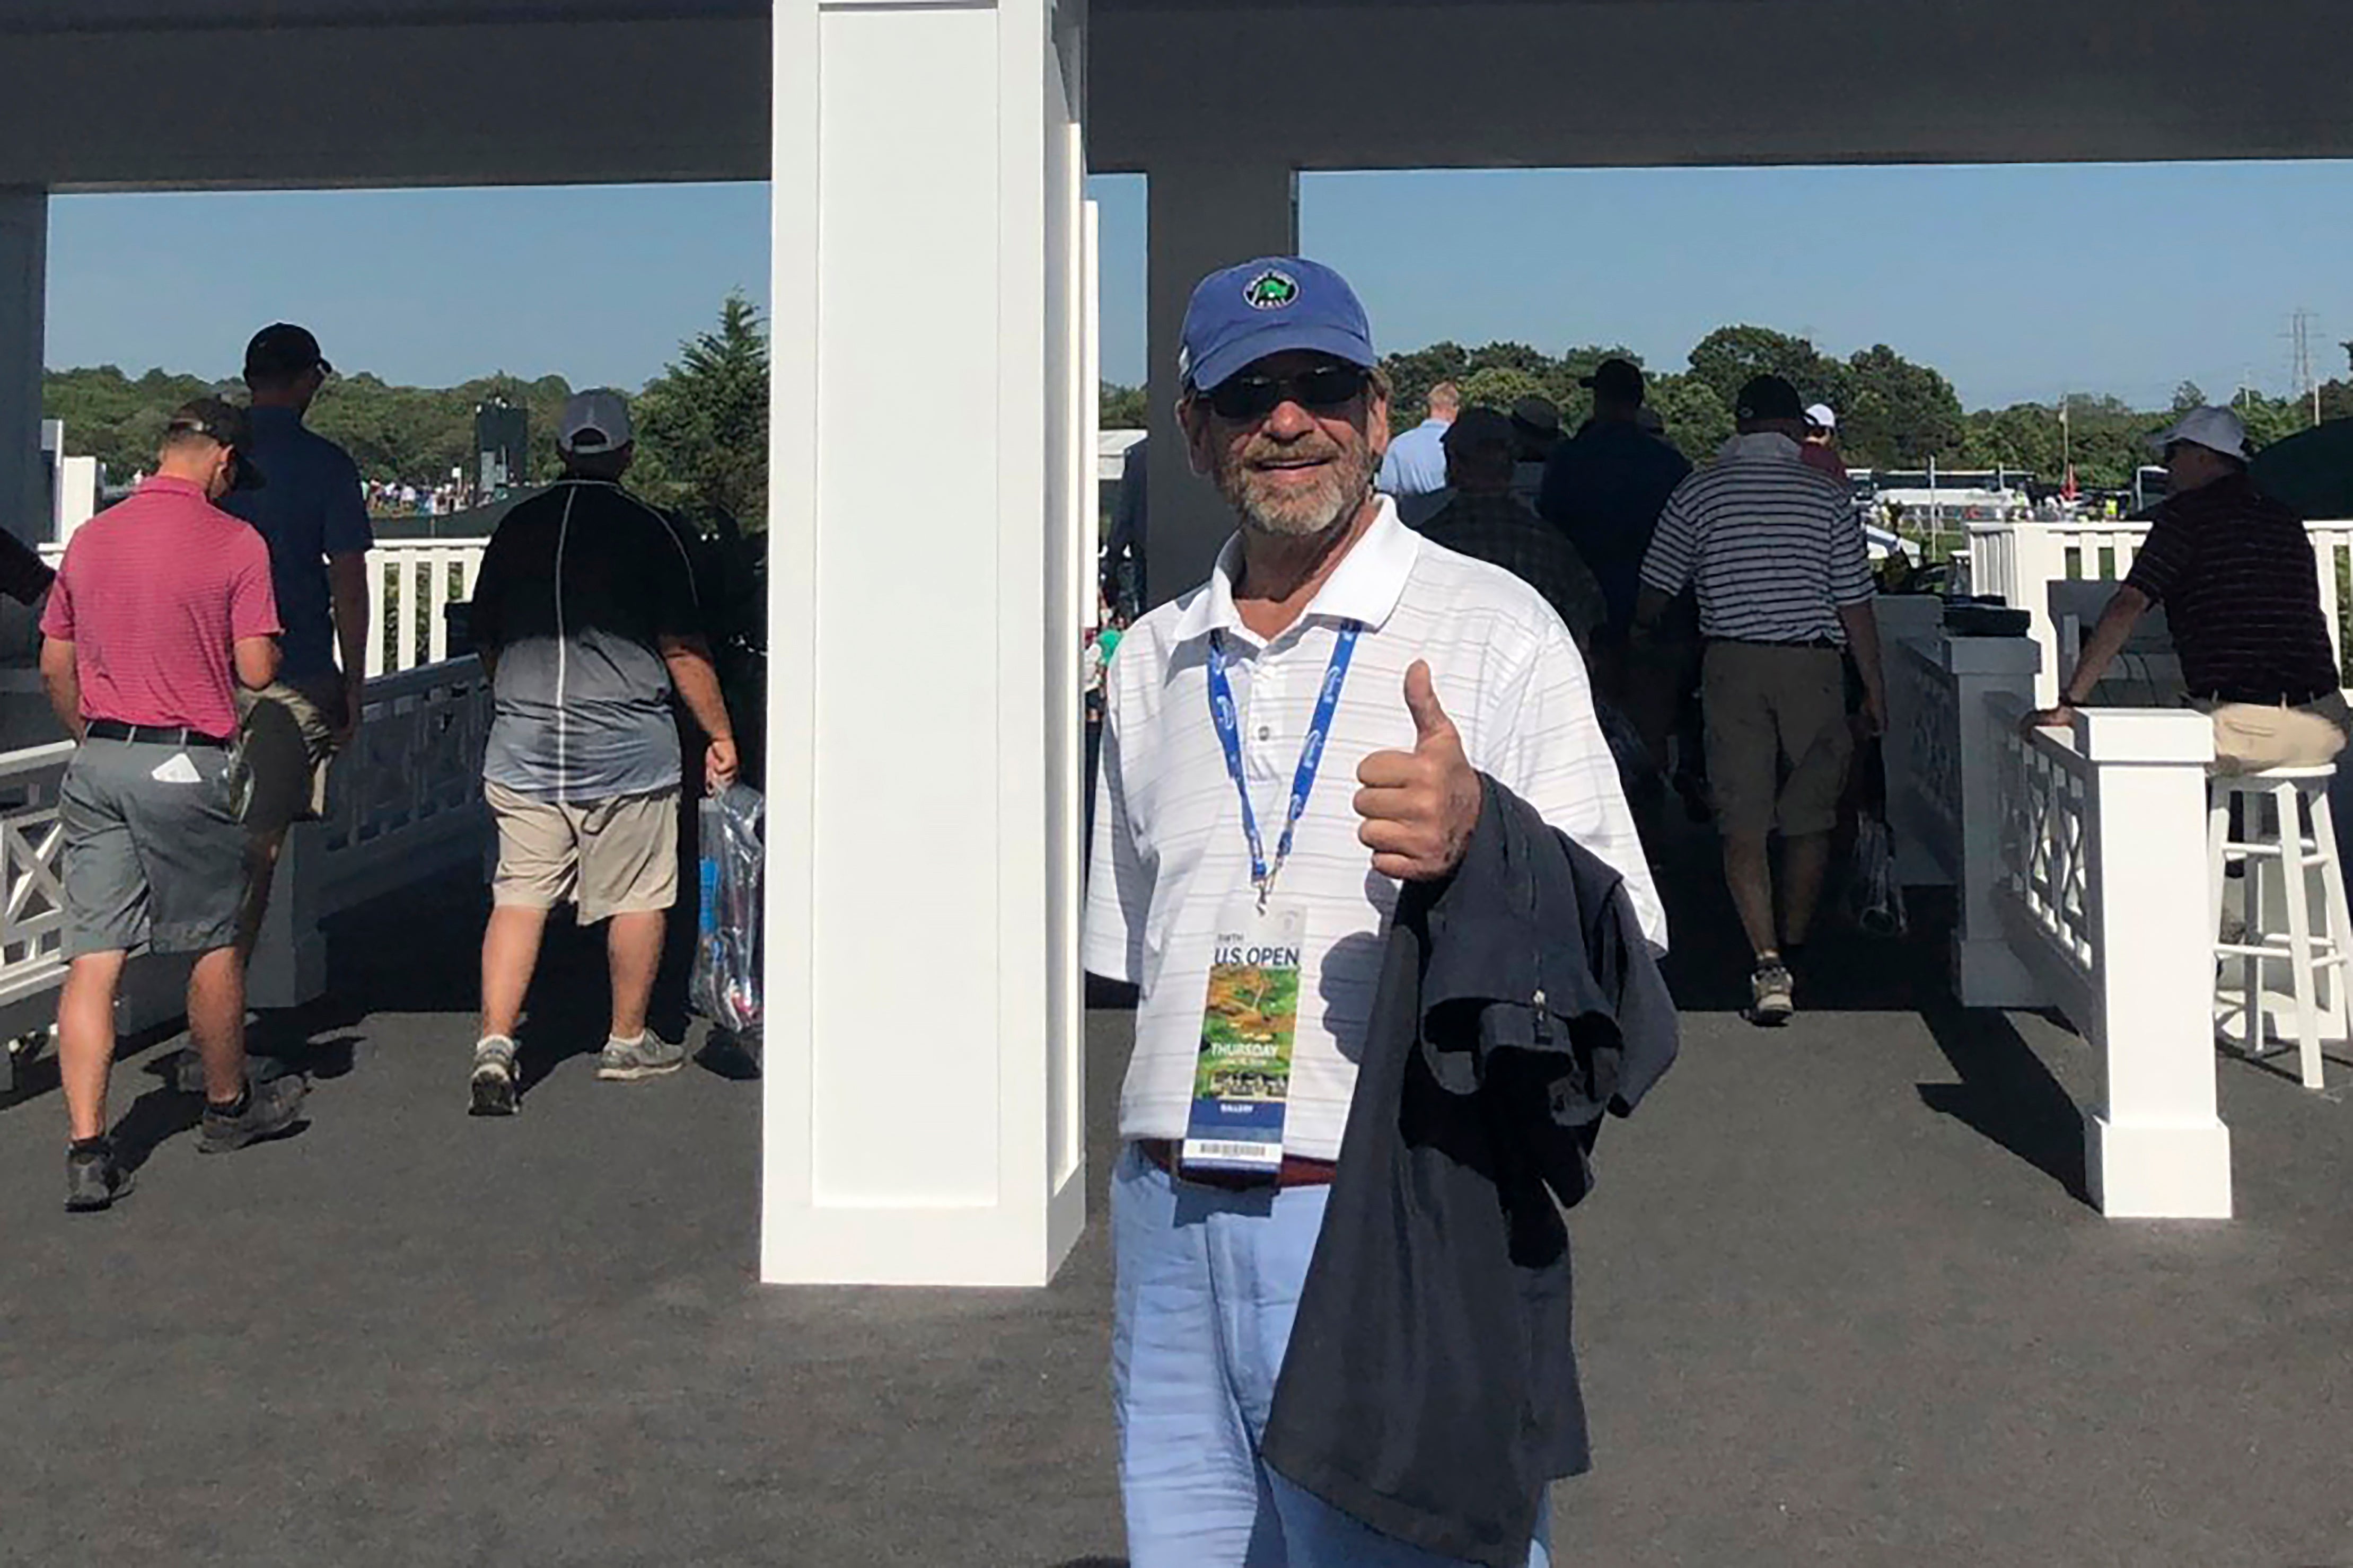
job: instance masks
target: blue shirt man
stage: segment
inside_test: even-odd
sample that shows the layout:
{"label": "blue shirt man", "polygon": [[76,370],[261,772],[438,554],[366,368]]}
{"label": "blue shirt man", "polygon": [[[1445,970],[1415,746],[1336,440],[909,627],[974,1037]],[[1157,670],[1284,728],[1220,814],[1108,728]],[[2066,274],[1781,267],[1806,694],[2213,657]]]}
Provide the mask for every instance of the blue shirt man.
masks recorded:
{"label": "blue shirt man", "polygon": [[[356,574],[374,542],[356,464],[341,447],[305,427],[303,416],[331,370],[312,335],[300,327],[282,324],[263,330],[248,349],[246,377],[253,395],[254,458],[272,479],[267,489],[236,493],[228,509],[255,526],[269,545],[275,587],[284,625],[281,680],[300,688],[334,688],[338,672],[336,647],[339,619],[330,584],[330,562],[344,556]],[[347,631],[346,660],[364,679],[366,619],[364,607]],[[347,723],[346,704],[339,704],[331,717]]]}
{"label": "blue shirt man", "polygon": [[1620,634],[1631,625],[1640,585],[1641,567],[1666,501],[1691,469],[1691,464],[1667,442],[1644,431],[1637,421],[1647,393],[1641,370],[1627,360],[1606,360],[1580,383],[1595,394],[1595,415],[1576,437],[1556,447],[1547,462],[1535,510],[1567,534],[1598,579],[1609,609],[1610,629]]}
{"label": "blue shirt man", "polygon": [[1401,500],[1435,494],[1447,487],[1447,463],[1442,440],[1460,410],[1460,390],[1452,382],[1440,382],[1431,388],[1429,395],[1430,416],[1423,423],[1394,437],[1380,465],[1375,487],[1381,492]]}
{"label": "blue shirt man", "polygon": [[326,815],[328,766],[360,724],[371,616],[365,554],[374,542],[357,468],[344,449],[305,428],[302,418],[332,371],[312,333],[300,326],[280,322],[261,330],[248,345],[244,374],[251,396],[252,454],[271,481],[263,490],[238,491],[223,506],[252,525],[268,545],[283,630],[279,678],[257,692],[240,693],[241,733],[251,788],[244,816],[258,858],[237,936],[240,951],[251,954],[274,882],[270,873],[290,823]]}

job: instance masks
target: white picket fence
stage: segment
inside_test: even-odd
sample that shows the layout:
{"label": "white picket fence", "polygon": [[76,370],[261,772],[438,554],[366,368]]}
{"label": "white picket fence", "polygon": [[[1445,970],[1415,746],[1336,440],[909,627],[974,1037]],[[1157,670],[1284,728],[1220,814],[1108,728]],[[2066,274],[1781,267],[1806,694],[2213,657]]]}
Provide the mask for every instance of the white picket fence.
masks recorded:
{"label": "white picket fence", "polygon": [[[329,819],[295,827],[281,858],[269,916],[249,976],[249,997],[258,1007],[289,1006],[323,995],[327,983],[322,921],[395,889],[480,859],[489,826],[480,787],[480,762],[491,717],[490,685],[470,656],[371,680],[355,746],[336,763]],[[0,755],[0,879],[7,894],[0,910],[0,1038],[15,1038],[48,1025],[65,969],[57,791],[74,745],[64,741]],[[142,959],[132,965],[121,1012],[126,1031],[175,1016],[186,963]],[[9,1087],[6,1068],[0,1065],[0,1092]]]}
{"label": "white picket fence", "polygon": [[2021,734],[2018,721],[2032,704],[2038,650],[2023,638],[1953,638],[1937,632],[1892,642],[1887,659],[1892,724],[1887,747],[1891,818],[1898,841],[1917,845],[1929,869],[1912,880],[1949,881],[1957,895],[1953,983],[1964,1005],[1994,1007],[2055,1006],[2097,1053],[2099,1086],[2084,1109],[2088,1182],[2094,1203],[2111,1217],[2221,1217],[2231,1213],[2230,1139],[2216,1112],[2211,947],[2203,831],[2211,725],[2194,710],[2102,709],[2082,714],[2073,730]]}
{"label": "white picket fence", "polygon": [[[487,539],[381,540],[367,555],[373,611],[366,669],[371,678],[443,662],[450,656],[444,606],[471,597]],[[63,545],[41,545],[41,553],[54,566],[63,555]]]}
{"label": "white picket fence", "polygon": [[[1974,523],[1969,526],[1969,570],[1971,593],[2000,596],[2008,605],[2027,610],[2032,618],[2032,637],[2043,654],[2037,699],[2045,705],[2053,702],[2065,670],[2057,626],[2049,612],[2050,583],[2121,581],[2128,574],[2149,524],[2132,521],[2079,521],[2064,522],[2013,521]],[[2306,523],[2322,607],[2342,668],[2348,619],[2353,619],[2353,521],[2331,521]]]}

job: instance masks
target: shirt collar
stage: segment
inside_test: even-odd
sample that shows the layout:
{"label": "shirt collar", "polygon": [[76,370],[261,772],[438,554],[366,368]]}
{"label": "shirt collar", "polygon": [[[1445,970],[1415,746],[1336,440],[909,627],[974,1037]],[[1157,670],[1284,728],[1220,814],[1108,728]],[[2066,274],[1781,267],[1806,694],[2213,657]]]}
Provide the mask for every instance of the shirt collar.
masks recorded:
{"label": "shirt collar", "polygon": [[1718,452],[1719,458],[1758,458],[1773,460],[1802,461],[1799,443],[1778,432],[1761,431],[1753,433],[1734,435]]}
{"label": "shirt collar", "polygon": [[174,493],[208,501],[204,487],[192,480],[170,475],[158,474],[142,480],[138,489],[140,493],[157,492]]}
{"label": "shirt collar", "polygon": [[[1350,548],[1299,618],[1357,622],[1377,631],[1395,609],[1420,550],[1420,538],[1399,521],[1393,499],[1382,494],[1377,521]],[[1233,597],[1233,585],[1242,568],[1240,534],[1228,540],[1203,590],[1195,595],[1174,627],[1176,639],[1183,642],[1212,633],[1242,627]]]}

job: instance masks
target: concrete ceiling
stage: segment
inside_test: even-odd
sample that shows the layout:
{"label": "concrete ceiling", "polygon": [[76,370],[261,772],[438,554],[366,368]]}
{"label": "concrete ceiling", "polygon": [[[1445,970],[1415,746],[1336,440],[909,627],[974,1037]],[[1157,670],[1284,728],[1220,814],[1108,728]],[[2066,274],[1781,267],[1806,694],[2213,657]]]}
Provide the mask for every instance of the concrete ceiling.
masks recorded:
{"label": "concrete ceiling", "polygon": [[[1270,4],[1263,0],[1092,0],[1091,144],[1099,169],[1270,155],[1307,168],[2353,156],[2353,36],[2337,0],[1469,0]],[[0,184],[76,188],[754,179],[767,169],[767,0],[5,0],[0,16]]]}

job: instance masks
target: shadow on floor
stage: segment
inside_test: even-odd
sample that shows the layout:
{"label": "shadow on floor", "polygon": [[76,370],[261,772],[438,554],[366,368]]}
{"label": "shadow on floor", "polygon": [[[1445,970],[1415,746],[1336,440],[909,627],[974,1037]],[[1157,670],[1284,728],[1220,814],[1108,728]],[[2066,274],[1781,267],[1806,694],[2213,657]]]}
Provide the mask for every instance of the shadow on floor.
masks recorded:
{"label": "shadow on floor", "polygon": [[2079,1202],[2090,1204],[2083,1114],[2072,1097],[2001,1012],[1963,1008],[1949,1000],[1922,1009],[1920,1015],[1938,1047],[1962,1080],[1958,1083],[1918,1085],[1920,1099],[1931,1110],[1954,1118],[2050,1177]]}

